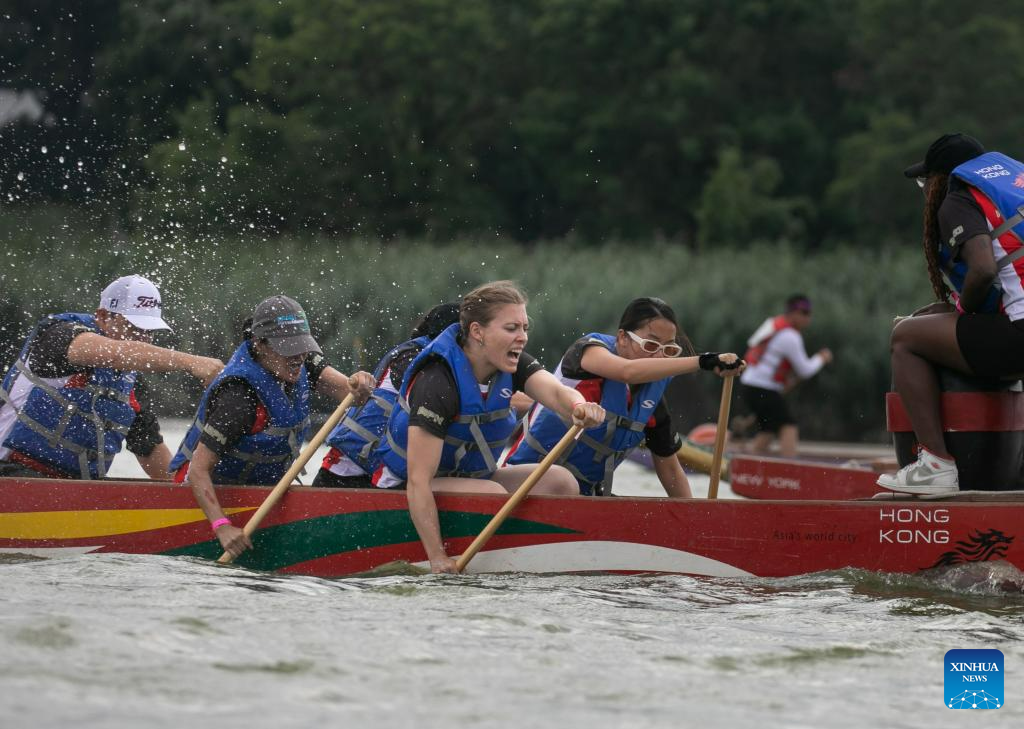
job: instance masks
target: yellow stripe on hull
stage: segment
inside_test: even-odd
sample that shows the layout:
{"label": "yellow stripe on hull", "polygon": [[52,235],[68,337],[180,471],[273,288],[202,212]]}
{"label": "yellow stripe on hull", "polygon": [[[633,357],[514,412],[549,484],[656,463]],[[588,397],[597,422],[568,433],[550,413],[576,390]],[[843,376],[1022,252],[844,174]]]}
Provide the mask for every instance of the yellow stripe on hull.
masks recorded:
{"label": "yellow stripe on hull", "polygon": [[[24,512],[0,514],[0,539],[47,540],[92,538],[133,533],[170,527],[207,520],[201,509],[139,509]],[[226,515],[253,510],[257,507],[225,508]]]}

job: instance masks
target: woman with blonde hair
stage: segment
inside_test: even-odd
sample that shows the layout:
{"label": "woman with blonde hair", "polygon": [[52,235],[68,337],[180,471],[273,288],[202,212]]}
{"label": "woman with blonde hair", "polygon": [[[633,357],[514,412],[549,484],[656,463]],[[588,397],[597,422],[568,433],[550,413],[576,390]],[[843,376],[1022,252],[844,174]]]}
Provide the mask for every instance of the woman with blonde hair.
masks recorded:
{"label": "woman with blonde hair", "polygon": [[[513,491],[534,471],[534,465],[498,469],[497,462],[517,422],[510,401],[518,390],[582,427],[592,427],[604,421],[604,410],[595,403],[587,403],[580,393],[562,384],[525,351],[529,327],[525,295],[509,280],[480,285],[461,300],[460,318],[423,349],[406,371],[400,390],[399,405],[391,415],[381,454],[383,465],[374,478],[378,487],[407,489],[410,513],[434,572],[455,572],[455,562],[444,549],[433,491],[506,493]],[[533,493],[578,494],[575,478],[566,469],[556,466],[549,469],[536,486]]]}

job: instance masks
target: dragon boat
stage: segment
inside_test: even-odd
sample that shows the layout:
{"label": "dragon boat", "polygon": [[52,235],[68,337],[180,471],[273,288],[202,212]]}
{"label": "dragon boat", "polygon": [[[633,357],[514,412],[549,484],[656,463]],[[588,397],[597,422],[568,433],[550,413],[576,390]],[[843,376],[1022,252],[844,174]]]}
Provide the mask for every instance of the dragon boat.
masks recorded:
{"label": "dragon boat", "polygon": [[[1024,529],[1024,492],[968,492],[943,500],[905,499],[866,500],[609,498],[533,496],[524,501],[467,567],[469,572],[590,573],[674,573],[715,576],[786,576],[848,567],[907,573],[959,563],[1004,560],[1024,570],[1024,546],[1018,536]],[[216,560],[222,550],[187,486],[144,481],[70,481],[0,477],[0,551],[48,557],[89,553],[155,554]],[[253,537],[254,547],[236,562],[249,568],[328,577],[365,573],[397,561],[425,565],[425,556],[407,510],[405,493],[373,490],[294,487],[269,514]],[[450,555],[464,550],[506,500],[503,496],[483,494],[437,494],[440,521]],[[236,524],[243,524],[270,493],[267,487],[218,487],[219,499]]]}

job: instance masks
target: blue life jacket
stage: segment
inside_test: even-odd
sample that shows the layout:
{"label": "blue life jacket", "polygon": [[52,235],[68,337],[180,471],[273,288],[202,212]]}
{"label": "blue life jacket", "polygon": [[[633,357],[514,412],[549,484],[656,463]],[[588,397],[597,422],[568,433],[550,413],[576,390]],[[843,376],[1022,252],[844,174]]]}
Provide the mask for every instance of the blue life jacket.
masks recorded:
{"label": "blue life jacket", "polygon": [[80,385],[81,378],[68,379],[77,385],[55,387],[31,372],[27,358],[31,343],[45,324],[54,320],[79,323],[102,335],[93,315],[66,313],[51,316],[41,321],[25,343],[18,358],[3,380],[0,397],[11,406],[10,393],[18,377],[25,377],[33,386],[4,442],[4,446],[66,474],[71,478],[94,479],[105,477],[113,458],[120,450],[137,413],[131,403],[131,395],[138,374],[101,367],[89,369],[86,382]]}
{"label": "blue life jacket", "polygon": [[[995,240],[1010,230],[1024,241],[1024,164],[997,152],[988,152],[964,163],[955,168],[950,174],[977,190],[993,204],[1003,218],[1003,223],[994,227],[991,237]],[[940,244],[939,259],[949,282],[958,293],[962,293],[967,267],[963,261],[955,259],[957,251],[951,239]],[[989,312],[999,311],[1003,290],[997,285],[993,285],[980,311]],[[1023,253],[1015,253],[996,261],[998,269],[1004,269]]]}
{"label": "blue life jacket", "polygon": [[[577,478],[581,494],[611,495],[613,471],[632,449],[639,445],[645,436],[644,431],[664,393],[671,378],[643,384],[631,394],[627,384],[603,378],[600,404],[607,412],[606,421],[597,427],[585,430],[577,441],[570,445],[557,462],[565,466]],[[528,429],[507,462],[510,465],[538,463],[567,432],[570,424],[549,408],[542,408],[538,414],[530,416]],[[616,352],[616,337],[600,333],[593,333],[586,336],[603,342],[612,353]]]}
{"label": "blue life jacket", "polygon": [[406,454],[409,416],[408,392],[413,379],[421,367],[432,359],[441,358],[446,362],[455,379],[459,395],[459,415],[447,430],[436,476],[487,478],[497,470],[497,460],[515,427],[516,419],[511,406],[513,391],[513,376],[500,371],[491,382],[488,397],[484,401],[470,363],[458,342],[460,324],[452,324],[426,347],[422,351],[408,368],[402,382],[398,401],[399,407],[394,409],[388,423],[387,436],[381,446],[380,459],[399,478],[407,478]]}
{"label": "blue life jacket", "polygon": [[169,468],[170,472],[175,472],[187,461],[191,460],[205,423],[207,406],[210,395],[220,383],[229,378],[243,379],[253,387],[269,415],[268,426],[259,432],[247,434],[241,437],[228,452],[221,456],[212,473],[214,483],[265,484],[276,484],[299,455],[302,443],[309,431],[309,384],[305,366],[301,370],[290,397],[286,394],[283,384],[252,357],[249,342],[242,342],[223,370],[207,388],[200,402],[197,414]]}
{"label": "blue life jacket", "polygon": [[431,342],[430,337],[423,336],[409,340],[396,346],[381,359],[373,373],[377,385],[366,404],[350,408],[343,419],[328,436],[327,443],[343,453],[368,474],[373,474],[380,464],[379,448],[398,395],[394,390],[381,388],[382,379],[396,356],[412,351],[419,352]]}

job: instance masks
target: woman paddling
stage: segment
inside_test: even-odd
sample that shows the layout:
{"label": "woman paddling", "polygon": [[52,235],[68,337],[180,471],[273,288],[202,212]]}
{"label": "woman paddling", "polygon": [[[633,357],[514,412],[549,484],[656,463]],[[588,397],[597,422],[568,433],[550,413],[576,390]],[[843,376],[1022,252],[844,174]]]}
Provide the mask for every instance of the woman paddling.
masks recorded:
{"label": "woman paddling", "polygon": [[376,385],[370,398],[364,405],[350,409],[343,420],[329,435],[327,443],[331,446],[314,481],[313,486],[332,487],[365,488],[373,486],[371,478],[380,466],[380,443],[385,431],[388,419],[398,398],[398,388],[408,367],[422,350],[445,329],[459,320],[459,304],[445,303],[436,306],[426,313],[413,328],[410,339],[392,348],[378,363],[373,374]]}
{"label": "woman paddling", "polygon": [[341,402],[351,391],[359,403],[367,400],[374,382],[370,373],[358,372],[348,377],[328,365],[311,334],[305,312],[295,300],[279,294],[260,303],[255,310],[250,331],[221,373],[204,392],[195,419],[170,466],[177,482],[188,481],[224,550],[234,558],[252,546],[248,537],[225,516],[212,484],[276,484],[296,458],[309,429],[309,397],[312,390]]}
{"label": "woman paddling", "polygon": [[170,456],[151,406],[147,377],[154,372],[186,371],[207,384],[224,368],[221,361],[151,345],[153,331],[171,329],[162,318],[160,293],[153,283],[138,275],[119,277],[103,291],[96,314],[65,313],[48,316],[38,324],[0,386],[0,475],[87,479],[105,478],[115,456],[124,444],[150,478],[165,479]]}
{"label": "woman paddling", "polygon": [[[383,465],[374,481],[379,488],[406,488],[410,513],[434,572],[455,572],[455,561],[447,555],[441,536],[434,491],[507,493],[515,490],[534,470],[533,465],[497,469],[497,461],[516,423],[510,401],[518,390],[583,427],[592,427],[603,421],[605,411],[595,403],[587,403],[580,393],[563,385],[524,350],[529,330],[525,295],[510,281],[499,281],[478,287],[462,299],[459,323],[449,327],[422,351],[407,370],[400,391],[399,407],[392,412],[381,454]],[[562,494],[579,493],[573,476],[557,465],[544,474],[534,489],[535,493]]]}
{"label": "woman paddling", "polygon": [[[645,297],[632,300],[622,315],[616,335],[593,333],[578,339],[563,357],[555,374],[564,384],[577,390],[586,400],[599,403],[609,413],[606,421],[587,431],[559,460],[575,475],[581,494],[610,495],[614,470],[632,449],[645,441],[652,454],[655,471],[667,494],[674,497],[692,496],[687,478],[676,456],[682,441],[672,429],[671,420],[663,395],[672,377],[695,372],[699,369],[719,371],[741,367],[743,363],[735,354],[704,353],[696,357],[686,334],[680,331],[674,311],[663,300]],[[536,406],[528,417],[528,429],[506,461],[509,465],[538,463],[567,431],[566,419],[542,406]]]}

